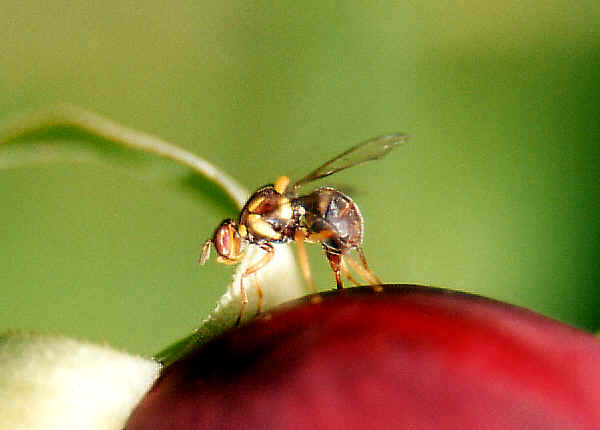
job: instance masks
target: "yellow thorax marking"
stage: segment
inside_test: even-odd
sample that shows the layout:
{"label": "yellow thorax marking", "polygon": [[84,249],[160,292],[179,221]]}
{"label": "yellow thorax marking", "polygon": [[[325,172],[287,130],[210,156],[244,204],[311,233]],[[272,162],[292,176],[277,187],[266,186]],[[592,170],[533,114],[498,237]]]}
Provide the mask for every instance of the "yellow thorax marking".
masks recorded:
{"label": "yellow thorax marking", "polygon": [[284,197],[285,198],[281,198],[279,206],[278,215],[281,218],[285,220],[290,220],[293,216],[293,212],[291,204],[289,199]]}
{"label": "yellow thorax marking", "polygon": [[265,199],[265,197],[257,197],[251,201],[248,206],[248,211],[252,213],[258,208]]}
{"label": "yellow thorax marking", "polygon": [[248,217],[248,223],[250,228],[260,235],[273,240],[278,240],[282,238],[281,234],[275,231],[269,223],[262,219],[261,215],[255,214],[250,214]]}
{"label": "yellow thorax marking", "polygon": [[245,226],[246,225],[241,225],[238,227],[238,231],[240,235],[242,238],[246,238],[247,236],[247,230]]}
{"label": "yellow thorax marking", "polygon": [[280,194],[284,193],[290,181],[289,177],[285,176],[281,176],[275,181],[274,186],[275,190]]}

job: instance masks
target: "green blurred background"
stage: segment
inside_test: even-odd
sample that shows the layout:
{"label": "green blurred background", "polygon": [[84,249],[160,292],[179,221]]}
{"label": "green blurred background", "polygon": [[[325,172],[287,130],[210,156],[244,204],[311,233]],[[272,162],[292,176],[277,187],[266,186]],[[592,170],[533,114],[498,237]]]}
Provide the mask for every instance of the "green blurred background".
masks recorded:
{"label": "green blurred background", "polygon": [[[591,331],[600,328],[600,5],[599,1],[407,2],[264,2],[145,1],[52,2],[4,0],[0,5],[0,125],[8,125],[15,116],[66,100],[194,151],[219,166],[253,189],[289,172],[302,174],[361,140],[387,132],[402,131],[410,134],[410,143],[382,161],[339,174],[332,182],[349,186],[366,219],[365,251],[372,267],[384,281],[428,284],[479,293],[530,308]],[[105,164],[65,160],[17,167],[7,164],[0,170],[0,330],[17,329],[58,332],[113,344],[135,352],[152,353],[189,332],[208,313],[230,279],[231,269],[212,262],[204,268],[196,264],[201,246],[220,220],[235,212],[202,181],[190,179],[189,171],[168,161],[115,155]],[[333,280],[318,246],[312,246],[310,257],[317,281],[327,289]],[[48,136],[55,143],[79,144],[83,136],[66,132]],[[37,144],[33,138],[0,152],[0,161],[19,147]]]}

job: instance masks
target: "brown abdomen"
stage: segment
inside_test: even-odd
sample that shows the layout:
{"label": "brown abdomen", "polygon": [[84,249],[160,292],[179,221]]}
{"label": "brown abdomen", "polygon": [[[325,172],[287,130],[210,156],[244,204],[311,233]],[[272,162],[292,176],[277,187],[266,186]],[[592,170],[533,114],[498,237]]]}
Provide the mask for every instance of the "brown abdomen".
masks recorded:
{"label": "brown abdomen", "polygon": [[302,206],[306,212],[302,223],[309,233],[324,233],[325,237],[329,231],[329,236],[321,242],[326,249],[332,252],[343,254],[351,248],[359,248],[362,242],[363,226],[362,217],[358,208],[351,198],[336,189],[328,187],[322,187],[307,195],[294,199],[294,203]]}

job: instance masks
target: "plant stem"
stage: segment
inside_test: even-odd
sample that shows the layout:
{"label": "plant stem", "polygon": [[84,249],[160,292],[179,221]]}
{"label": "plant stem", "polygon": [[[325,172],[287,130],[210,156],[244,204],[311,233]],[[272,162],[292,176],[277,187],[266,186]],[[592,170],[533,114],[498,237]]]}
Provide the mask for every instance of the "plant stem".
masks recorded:
{"label": "plant stem", "polygon": [[68,104],[60,104],[60,105],[20,120],[9,126],[0,130],[0,145],[45,129],[65,126],[72,127],[133,149],[153,153],[162,157],[167,158],[189,167],[220,187],[234,202],[241,210],[249,195],[248,190],[227,174],[204,159],[186,150],[171,144],[153,135],[132,129],[93,112]]}

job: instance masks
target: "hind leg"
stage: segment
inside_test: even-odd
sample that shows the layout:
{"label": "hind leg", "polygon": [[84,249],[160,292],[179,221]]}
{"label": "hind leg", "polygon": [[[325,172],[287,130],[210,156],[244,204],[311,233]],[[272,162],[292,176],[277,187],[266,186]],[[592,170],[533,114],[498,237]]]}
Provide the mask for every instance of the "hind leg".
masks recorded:
{"label": "hind leg", "polygon": [[340,271],[341,267],[341,261],[342,255],[333,253],[326,250],[325,252],[327,258],[334,273],[336,282],[337,289],[343,289],[343,285],[342,283]]}
{"label": "hind leg", "polygon": [[367,264],[362,248],[358,247],[357,250],[359,257],[364,268],[369,274],[371,278],[375,281],[376,284],[381,284],[381,280],[370,270]]}
{"label": "hind leg", "polygon": [[355,285],[360,287],[360,284],[351,274],[346,263],[346,258],[349,258],[346,256],[342,256],[341,263],[341,269],[345,277]]}
{"label": "hind leg", "polygon": [[349,256],[345,256],[349,264],[365,281],[369,283],[376,292],[382,292],[381,282],[379,278],[370,270],[367,264],[365,259],[364,254],[361,248],[357,248],[357,251],[361,260],[362,266],[355,260]]}

